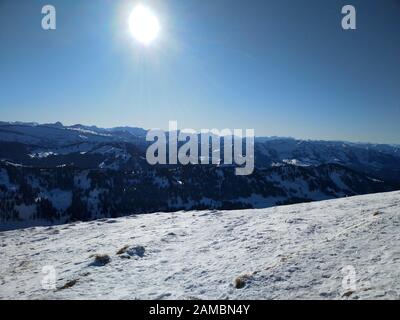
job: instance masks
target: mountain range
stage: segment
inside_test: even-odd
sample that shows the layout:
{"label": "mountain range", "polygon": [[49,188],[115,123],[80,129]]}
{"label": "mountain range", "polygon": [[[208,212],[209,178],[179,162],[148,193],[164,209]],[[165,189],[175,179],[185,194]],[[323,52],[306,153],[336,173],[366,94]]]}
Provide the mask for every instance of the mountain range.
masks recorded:
{"label": "mountain range", "polygon": [[0,122],[0,220],[2,229],[77,221],[84,221],[100,218],[164,211],[259,208],[396,190],[400,190],[400,145],[356,143],[339,141],[316,141],[274,137],[259,137],[255,139],[255,170],[251,176],[235,176],[233,166],[222,163],[218,165],[164,165],[150,166],[146,160],[146,150],[150,143],[146,141],[146,129],[122,127],[108,129],[81,125],[65,126],[59,122],[50,124]]}

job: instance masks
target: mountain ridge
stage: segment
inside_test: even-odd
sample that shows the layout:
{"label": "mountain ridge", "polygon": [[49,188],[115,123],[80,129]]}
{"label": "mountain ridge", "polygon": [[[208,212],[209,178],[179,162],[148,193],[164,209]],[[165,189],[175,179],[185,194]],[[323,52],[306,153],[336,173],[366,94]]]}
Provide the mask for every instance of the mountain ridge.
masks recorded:
{"label": "mountain ridge", "polygon": [[[387,145],[371,145],[324,141],[303,141],[290,138],[255,139],[255,172],[247,177],[238,177],[233,174],[233,167],[222,162],[218,165],[164,165],[150,166],[146,160],[146,149],[151,143],[145,140],[145,129],[131,128],[100,129],[94,126],[75,125],[71,127],[65,127],[60,123],[46,125],[17,123],[0,126],[0,222],[3,226],[29,222],[36,224],[39,220],[46,224],[119,216],[135,213],[204,209],[233,209],[267,207],[290,203],[306,202],[371,193],[400,190],[400,154],[398,148]],[[85,189],[80,185],[79,180],[88,181]]]}

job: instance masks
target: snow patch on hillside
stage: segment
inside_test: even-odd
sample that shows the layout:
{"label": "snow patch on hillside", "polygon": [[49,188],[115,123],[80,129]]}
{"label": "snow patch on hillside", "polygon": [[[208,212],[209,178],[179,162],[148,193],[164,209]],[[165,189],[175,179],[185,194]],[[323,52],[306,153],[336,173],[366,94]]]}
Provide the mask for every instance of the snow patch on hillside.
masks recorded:
{"label": "snow patch on hillside", "polygon": [[[192,299],[400,299],[400,191],[342,199],[254,210],[159,213],[49,227],[38,227],[0,233],[0,258],[2,265],[0,272],[0,298],[33,299]],[[56,269],[56,290],[44,290],[41,285],[44,275],[41,268],[51,265]],[[356,288],[351,292],[342,286],[344,275],[341,270],[349,266],[355,269]]]}

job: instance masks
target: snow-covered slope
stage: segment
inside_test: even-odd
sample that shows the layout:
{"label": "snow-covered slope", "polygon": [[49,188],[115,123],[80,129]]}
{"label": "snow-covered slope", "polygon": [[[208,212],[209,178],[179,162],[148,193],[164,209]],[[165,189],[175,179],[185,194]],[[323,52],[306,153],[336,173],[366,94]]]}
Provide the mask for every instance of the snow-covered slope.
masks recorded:
{"label": "snow-covered slope", "polygon": [[[59,299],[103,298],[108,299],[158,299],[191,298],[244,299],[369,299],[373,298],[400,299],[400,191],[312,203],[253,210],[159,213],[51,227],[39,227],[0,233],[0,298]],[[41,286],[43,266],[53,266],[57,274],[56,290],[44,290]],[[349,289],[347,281],[343,287],[344,276],[353,275],[356,287]],[[104,257],[94,265],[93,261],[96,254],[105,254],[109,256],[110,262]]]}

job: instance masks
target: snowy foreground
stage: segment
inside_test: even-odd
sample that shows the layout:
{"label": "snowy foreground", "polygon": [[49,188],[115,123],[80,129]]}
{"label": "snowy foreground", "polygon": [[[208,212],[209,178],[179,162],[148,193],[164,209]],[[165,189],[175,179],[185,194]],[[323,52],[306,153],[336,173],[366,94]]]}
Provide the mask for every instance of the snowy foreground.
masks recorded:
{"label": "snowy foreground", "polygon": [[[49,227],[39,227],[0,233],[0,299],[238,299],[400,299],[400,192],[393,192],[320,202],[255,210],[212,212],[208,211],[200,212],[161,213]],[[54,266],[56,273],[56,289],[42,289],[42,283],[49,271],[43,266]],[[344,277],[350,277],[349,281],[343,284]],[[109,255],[97,257],[95,262],[96,254]]]}

